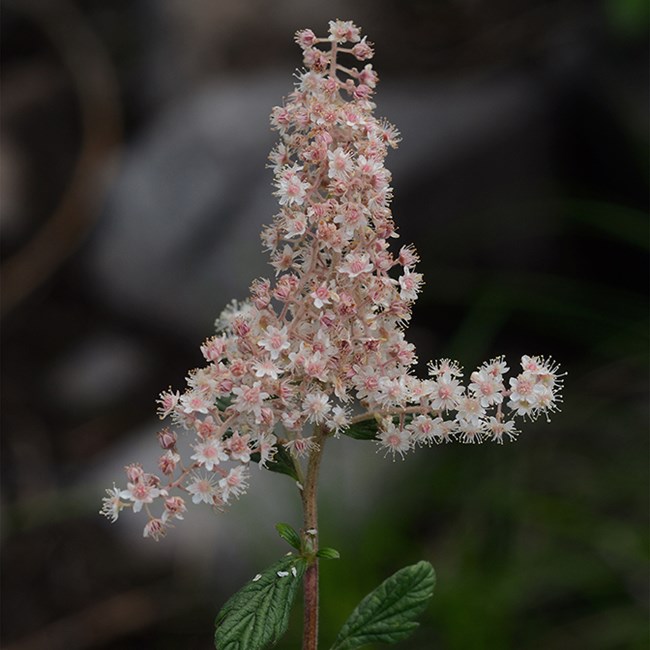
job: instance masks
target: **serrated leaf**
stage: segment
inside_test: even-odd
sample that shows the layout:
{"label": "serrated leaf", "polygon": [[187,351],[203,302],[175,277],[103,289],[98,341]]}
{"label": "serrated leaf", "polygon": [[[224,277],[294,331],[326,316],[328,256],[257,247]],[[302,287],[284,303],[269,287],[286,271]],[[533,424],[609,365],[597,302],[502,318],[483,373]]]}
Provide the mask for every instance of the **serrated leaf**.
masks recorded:
{"label": "serrated leaf", "polygon": [[[296,481],[299,480],[293,460],[290,454],[282,445],[277,445],[276,452],[272,461],[268,461],[264,467],[269,471],[288,475]],[[254,462],[259,462],[261,458],[259,452],[251,454],[251,460]]]}
{"label": "serrated leaf", "polygon": [[378,431],[378,424],[376,420],[372,419],[359,422],[352,425],[346,429],[341,430],[341,433],[352,438],[359,440],[372,440],[376,439]]}
{"label": "serrated leaf", "polygon": [[306,567],[304,559],[294,556],[287,556],[268,568],[247,584],[227,601],[216,618],[215,645],[216,650],[261,650],[277,642],[287,629],[290,611]]}
{"label": "serrated leaf", "polygon": [[430,563],[422,561],[396,572],[362,600],[343,626],[331,650],[351,650],[370,643],[395,643],[408,637],[419,624],[414,620],[424,609],[433,594],[435,583],[435,573]]}
{"label": "serrated leaf", "polygon": [[292,546],[297,550],[301,550],[301,546],[302,546],[300,537],[293,527],[288,524],[284,523],[277,523],[275,527],[279,535]]}
{"label": "serrated leaf", "polygon": [[324,559],[340,559],[340,555],[339,551],[333,548],[329,547],[323,547],[316,553],[317,557]]}

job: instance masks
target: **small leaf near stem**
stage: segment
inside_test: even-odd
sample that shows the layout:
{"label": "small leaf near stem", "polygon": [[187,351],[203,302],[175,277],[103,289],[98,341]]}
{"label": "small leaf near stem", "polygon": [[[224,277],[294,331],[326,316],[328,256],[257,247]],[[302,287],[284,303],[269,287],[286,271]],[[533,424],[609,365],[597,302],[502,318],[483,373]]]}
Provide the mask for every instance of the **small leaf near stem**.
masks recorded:
{"label": "small leaf near stem", "polygon": [[300,551],[302,546],[300,537],[293,527],[288,524],[284,523],[278,523],[275,527],[279,535],[286,541],[294,548]]}

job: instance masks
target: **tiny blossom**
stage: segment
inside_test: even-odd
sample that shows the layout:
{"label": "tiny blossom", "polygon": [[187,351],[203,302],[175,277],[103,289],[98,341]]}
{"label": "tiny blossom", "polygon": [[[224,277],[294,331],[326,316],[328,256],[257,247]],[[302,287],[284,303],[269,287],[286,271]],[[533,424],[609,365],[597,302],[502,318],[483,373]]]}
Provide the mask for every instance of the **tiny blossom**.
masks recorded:
{"label": "tiny blossom", "polygon": [[319,445],[310,437],[304,438],[300,437],[286,442],[284,446],[289,450],[291,454],[298,458],[306,456],[312,451],[319,449]]}
{"label": "tiny blossom", "polygon": [[303,409],[309,421],[319,424],[324,420],[331,407],[329,403],[329,397],[325,394],[321,392],[315,392],[307,395],[303,403]]}
{"label": "tiny blossom", "polygon": [[460,441],[467,444],[482,443],[484,436],[484,429],[483,424],[480,420],[476,419],[471,421],[460,421],[458,429],[458,433]]}
{"label": "tiny blossom", "polygon": [[436,420],[424,415],[421,415],[414,418],[411,423],[407,426],[407,430],[410,431],[413,441],[419,444],[425,444],[429,445],[435,438],[438,432],[437,422],[442,422],[442,418],[436,418]]}
{"label": "tiny blossom", "polygon": [[457,412],[456,419],[462,423],[474,426],[480,426],[482,418],[485,414],[485,409],[482,405],[480,400],[476,397],[465,396],[460,398],[458,405],[456,406]]}
{"label": "tiny blossom", "polygon": [[153,518],[145,525],[143,533],[143,537],[150,537],[156,541],[163,537],[166,533],[166,529],[165,522],[161,519]]}
{"label": "tiny blossom", "polygon": [[501,421],[494,417],[490,417],[487,426],[487,432],[490,437],[499,444],[503,444],[503,438],[505,434],[511,441],[517,440],[518,432],[515,428],[515,424],[513,420]]}
{"label": "tiny blossom", "polygon": [[206,397],[206,396],[195,390],[193,390],[181,396],[180,400],[183,412],[186,414],[192,414],[199,413],[208,415],[210,404]]}
{"label": "tiny blossom", "polygon": [[193,447],[196,453],[190,457],[190,458],[209,471],[213,471],[214,467],[218,465],[222,462],[227,461],[229,457],[225,450],[224,445],[219,439],[211,438],[201,442]]}
{"label": "tiny blossom", "polygon": [[217,424],[212,416],[207,417],[203,419],[197,418],[194,424],[197,434],[200,439],[205,439],[216,434],[218,430]]}
{"label": "tiny blossom", "polygon": [[279,367],[271,359],[265,359],[254,362],[253,367],[254,372],[255,370],[255,376],[259,378],[268,377],[273,379],[277,379],[281,371]]}
{"label": "tiny blossom", "polygon": [[284,169],[276,185],[279,188],[275,194],[279,197],[281,205],[302,205],[306,196],[306,192],[309,187],[309,184],[301,180],[298,172],[300,168],[297,164],[292,167]]}
{"label": "tiny blossom", "polygon": [[310,296],[313,300],[314,306],[318,309],[322,309],[325,305],[330,304],[331,293],[326,284],[322,283],[321,285],[310,294]]}
{"label": "tiny blossom", "polygon": [[441,442],[449,443],[455,441],[457,430],[457,424],[455,421],[445,420],[439,417],[434,420],[435,429],[433,435],[436,443],[443,443]]}
{"label": "tiny blossom", "polygon": [[181,461],[181,457],[178,453],[171,450],[167,450],[159,459],[158,465],[161,471],[164,475],[169,476],[173,475],[178,465]]}
{"label": "tiny blossom", "polygon": [[209,475],[205,474],[202,476],[195,474],[190,482],[186,486],[186,491],[192,495],[192,503],[197,504],[203,502],[210,505],[217,505],[221,500],[220,487],[217,482],[217,478],[215,474]]}
{"label": "tiny blossom", "polygon": [[350,416],[349,412],[345,407],[335,406],[332,410],[331,415],[327,421],[327,428],[335,433],[333,434],[338,434],[343,430],[350,426]]}
{"label": "tiny blossom", "polygon": [[165,428],[158,433],[158,439],[160,444],[162,448],[168,450],[174,448],[177,442],[177,436],[175,432],[167,428]]}
{"label": "tiny blossom", "polygon": [[166,491],[160,489],[151,484],[141,481],[134,483],[127,483],[127,489],[120,492],[120,497],[133,501],[133,511],[137,513],[141,510],[144,504],[151,504],[157,497],[166,495]]}
{"label": "tiny blossom", "polygon": [[373,272],[373,266],[369,259],[369,255],[366,253],[351,253],[344,259],[344,263],[340,266],[339,271],[352,279],[362,274]]}
{"label": "tiny blossom", "polygon": [[258,343],[259,346],[266,349],[270,353],[271,359],[276,360],[282,352],[290,347],[290,344],[288,338],[287,327],[278,328],[270,326],[265,333],[265,336]]}
{"label": "tiny blossom", "polygon": [[453,378],[450,372],[446,372],[435,381],[431,383],[432,393],[431,407],[436,410],[449,410],[455,408],[459,402],[464,392],[464,388],[457,379]]}
{"label": "tiny blossom", "polygon": [[173,412],[177,405],[180,398],[180,392],[173,392],[171,390],[162,393],[158,401],[160,405],[158,412],[160,419],[164,419]]}
{"label": "tiny blossom", "polygon": [[389,421],[384,421],[378,436],[378,443],[381,448],[385,449],[386,453],[390,453],[394,456],[398,453],[401,457],[412,448],[411,437],[409,431],[405,429],[401,429],[393,423]]}
{"label": "tiny blossom", "polygon": [[238,397],[233,404],[240,412],[253,412],[260,420],[262,405],[265,399],[269,397],[269,394],[261,390],[261,382],[257,381],[251,386],[234,387],[231,391]]}
{"label": "tiny blossom", "polygon": [[260,454],[259,467],[266,467],[267,463],[272,461],[277,451],[277,437],[273,434],[264,434],[257,440],[258,453]]}
{"label": "tiny blossom", "polygon": [[436,362],[429,362],[429,372],[431,376],[440,376],[446,374],[456,377],[462,377],[463,373],[462,369],[457,362],[449,359],[443,359]]}
{"label": "tiny blossom", "polygon": [[106,489],[107,496],[102,499],[103,504],[100,513],[110,519],[112,523],[116,522],[118,519],[120,511],[127,505],[121,501],[121,490],[113,485],[113,489]]}
{"label": "tiny blossom", "polygon": [[241,465],[230,470],[227,476],[219,481],[219,488],[221,489],[223,501],[227,502],[232,495],[237,499],[240,495],[244,494],[248,486],[248,475],[245,466]]}
{"label": "tiny blossom", "polygon": [[184,501],[179,495],[165,499],[164,507],[165,509],[162,516],[162,520],[165,522],[170,519],[174,519],[183,520],[183,516],[186,511],[186,506]]}
{"label": "tiny blossom", "polygon": [[[247,491],[250,460],[266,468],[286,449],[298,464],[320,451],[319,436],[337,436],[355,426],[378,426],[377,445],[386,454],[403,456],[414,447],[446,442],[476,443],[518,438],[517,418],[548,416],[559,409],[564,374],[550,357],[522,355],[520,374],[509,378],[505,359],[499,356],[479,366],[465,382],[460,364],[447,358],[428,363],[429,379],[420,379],[412,372],[419,356],[405,332],[425,279],[416,269],[420,259],[413,245],[393,246],[399,235],[391,213],[392,181],[384,159],[401,140],[397,128],[375,115],[374,93],[380,79],[370,62],[359,69],[353,66],[374,56],[373,47],[351,21],[333,20],[324,38],[306,28],[296,33],[295,40],[302,50],[305,69],[298,72],[294,91],[272,112],[270,122],[280,139],[268,157],[279,208],[271,223],[263,228],[260,239],[270,258],[270,278],[253,278],[248,299],[228,303],[215,322],[215,332],[200,345],[204,366],[189,372],[183,393],[169,389],[161,394],[156,410],[172,424],[157,434],[163,452],[158,461],[162,478],[146,473],[139,463],[126,466],[127,489],[112,486],[103,500],[101,513],[114,522],[124,507],[148,513],[145,536],[158,540],[186,512],[184,497],[220,510]],[[359,402],[352,418],[352,400]]]}
{"label": "tiny blossom", "polygon": [[352,170],[353,166],[349,152],[346,152],[340,147],[335,150],[328,152],[328,176],[331,178],[343,181],[347,181]]}
{"label": "tiny blossom", "polygon": [[472,373],[471,377],[472,383],[469,384],[469,388],[480,401],[481,406],[486,407],[496,404],[501,404],[503,400],[502,392],[504,387],[501,381],[497,379],[486,370],[479,370]]}
{"label": "tiny blossom", "polygon": [[336,21],[329,21],[329,31],[330,35],[329,40],[335,41],[341,43],[348,41],[351,42],[356,42],[360,40],[360,30],[350,21],[334,20]]}
{"label": "tiny blossom", "polygon": [[230,438],[226,441],[226,446],[230,454],[230,458],[233,460],[237,460],[243,463],[248,463],[250,460],[250,455],[251,451],[248,445],[250,438],[250,434],[242,435],[235,431]]}

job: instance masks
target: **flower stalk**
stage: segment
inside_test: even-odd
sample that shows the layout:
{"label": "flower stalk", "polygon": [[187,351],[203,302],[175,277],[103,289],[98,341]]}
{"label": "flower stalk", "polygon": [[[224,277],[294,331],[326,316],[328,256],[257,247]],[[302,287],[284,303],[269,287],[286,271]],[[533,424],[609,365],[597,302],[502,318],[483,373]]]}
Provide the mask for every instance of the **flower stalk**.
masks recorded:
{"label": "flower stalk", "polygon": [[308,460],[305,481],[302,487],[303,521],[302,539],[304,552],[307,558],[308,565],[303,578],[304,600],[303,629],[303,650],[317,650],[318,641],[319,601],[319,566],[317,554],[319,549],[318,540],[318,508],[317,497],[318,479],[326,434],[324,428],[317,427],[315,437],[316,446],[311,452]]}

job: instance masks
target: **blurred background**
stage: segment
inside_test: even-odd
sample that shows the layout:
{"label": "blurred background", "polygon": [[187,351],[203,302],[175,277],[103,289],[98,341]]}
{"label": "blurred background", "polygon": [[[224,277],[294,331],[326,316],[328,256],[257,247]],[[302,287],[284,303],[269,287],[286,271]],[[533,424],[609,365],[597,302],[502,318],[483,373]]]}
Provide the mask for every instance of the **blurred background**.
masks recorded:
{"label": "blurred background", "polygon": [[[214,614],[233,591],[286,550],[272,528],[278,520],[300,525],[295,488],[287,477],[255,471],[251,492],[224,515],[194,511],[159,545],[140,537],[144,519],[127,513],[113,526],[97,514],[105,487],[121,483],[126,462],[156,463],[155,398],[169,385],[182,389],[187,369],[203,364],[198,345],[212,333],[214,319],[231,298],[244,298],[252,278],[269,273],[257,233],[276,211],[266,157],[275,139],[268,126],[269,111],[290,91],[301,54],[291,39],[299,27],[325,34],[329,18],[353,19],[376,45],[377,112],[399,126],[404,142],[386,161],[394,176],[394,215],[404,243],[416,243],[426,281],[408,336],[418,346],[422,374],[428,360],[450,355],[467,368],[504,352],[514,368],[521,353],[553,355],[567,372],[564,409],[551,422],[528,425],[516,445],[435,446],[393,464],[368,443],[340,439],[328,447],[323,472],[321,541],[340,550],[342,559],[322,567],[322,639],[325,648],[360,598],[396,569],[419,559],[430,559],[439,573],[436,593],[417,633],[400,647],[415,649],[623,649],[648,647],[648,16],[644,0],[356,0],[351,2],[183,0],[2,0],[1,236],[2,266],[2,644],[8,650],[210,649]],[[299,647],[300,607],[281,648]]]}

